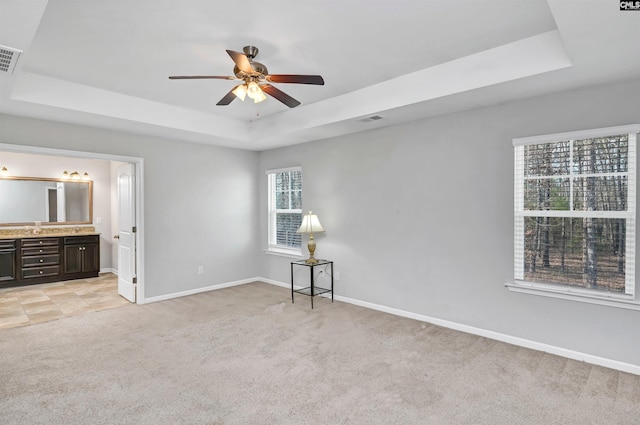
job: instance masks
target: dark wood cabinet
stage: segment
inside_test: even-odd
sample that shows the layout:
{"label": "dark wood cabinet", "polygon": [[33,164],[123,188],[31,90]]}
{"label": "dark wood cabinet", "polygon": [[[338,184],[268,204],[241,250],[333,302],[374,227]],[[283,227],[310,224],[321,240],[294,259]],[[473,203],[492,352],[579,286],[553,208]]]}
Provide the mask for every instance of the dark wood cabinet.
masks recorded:
{"label": "dark wood cabinet", "polygon": [[0,240],[0,286],[15,281],[17,277],[16,268],[16,240]]}
{"label": "dark wood cabinet", "polygon": [[64,237],[64,272],[66,276],[83,277],[88,277],[97,276],[99,269],[99,240],[98,236],[74,236],[74,237]]}
{"label": "dark wood cabinet", "polygon": [[100,265],[99,235],[82,235],[80,236],[44,236],[9,239],[0,239],[0,287],[16,286],[92,277],[98,277]]}

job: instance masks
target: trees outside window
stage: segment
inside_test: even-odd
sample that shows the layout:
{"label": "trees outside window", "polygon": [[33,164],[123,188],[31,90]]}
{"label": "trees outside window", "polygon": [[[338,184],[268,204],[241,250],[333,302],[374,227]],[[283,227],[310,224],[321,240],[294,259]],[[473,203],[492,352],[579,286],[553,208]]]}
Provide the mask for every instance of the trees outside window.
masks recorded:
{"label": "trees outside window", "polygon": [[571,134],[514,140],[515,152],[515,280],[522,282],[548,284],[570,288],[579,288],[601,294],[614,293],[634,297],[635,230],[636,132],[609,133],[603,129],[561,137]]}

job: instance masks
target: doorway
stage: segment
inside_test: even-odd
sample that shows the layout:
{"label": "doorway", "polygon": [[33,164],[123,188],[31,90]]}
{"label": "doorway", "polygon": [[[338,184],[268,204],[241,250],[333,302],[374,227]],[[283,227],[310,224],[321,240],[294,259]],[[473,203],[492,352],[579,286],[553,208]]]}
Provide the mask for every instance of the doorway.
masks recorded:
{"label": "doorway", "polygon": [[[117,155],[101,154],[87,152],[4,144],[0,143],[0,151],[10,154],[32,155],[35,157],[55,157],[58,162],[68,158],[70,163],[80,163],[84,160],[94,160],[112,163],[112,168],[117,165],[128,164],[131,170],[131,207],[133,212],[132,219],[135,229],[128,251],[133,255],[133,260],[131,260],[129,270],[134,270],[134,281],[133,294],[129,293],[128,299],[140,304],[145,303],[144,288],[144,214],[143,201],[144,197],[143,158]],[[93,224],[97,233],[101,233],[101,244],[104,250],[109,250],[110,263],[101,265],[101,273],[108,272],[118,273],[118,265],[113,254],[117,254],[118,239],[113,238],[118,234],[117,223],[108,217],[113,217],[113,213],[93,215]],[[102,186],[100,190],[109,192],[107,196],[111,211],[118,211],[118,198],[113,189],[117,187],[116,174],[111,176],[111,180],[106,188],[104,183],[95,186]],[[46,193],[47,216],[56,215],[57,220],[51,221],[60,221],[58,200],[53,193]],[[19,168],[13,170],[13,175],[24,175]],[[62,174],[62,169],[58,172]]]}
{"label": "doorway", "polygon": [[58,188],[48,187],[44,190],[46,190],[46,215],[48,219],[48,222],[58,222]]}

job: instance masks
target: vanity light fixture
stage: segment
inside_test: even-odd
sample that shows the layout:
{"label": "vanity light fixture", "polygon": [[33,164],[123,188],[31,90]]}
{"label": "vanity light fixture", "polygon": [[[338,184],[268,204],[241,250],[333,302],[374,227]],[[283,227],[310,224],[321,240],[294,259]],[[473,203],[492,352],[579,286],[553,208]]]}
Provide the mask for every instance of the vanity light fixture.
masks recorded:
{"label": "vanity light fixture", "polygon": [[1,170],[0,171],[0,176],[5,177],[11,176],[7,168],[3,166]]}
{"label": "vanity light fixture", "polygon": [[83,172],[85,173],[81,176],[77,171],[70,173],[69,172],[65,170],[63,173],[63,179],[78,180],[82,179],[83,180],[87,181],[91,180],[90,176],[89,176],[88,172]]}

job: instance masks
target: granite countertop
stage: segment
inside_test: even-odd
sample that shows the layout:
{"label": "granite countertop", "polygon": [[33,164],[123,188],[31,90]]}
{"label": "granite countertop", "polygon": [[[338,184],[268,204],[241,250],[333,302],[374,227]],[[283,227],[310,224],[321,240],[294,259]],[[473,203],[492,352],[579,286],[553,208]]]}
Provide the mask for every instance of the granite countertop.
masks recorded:
{"label": "granite countertop", "polygon": [[5,229],[0,229],[0,240],[5,239],[14,239],[35,238],[52,237],[81,236],[100,235],[95,231],[95,227],[91,226],[56,227],[41,227],[39,232],[36,233],[37,229],[31,226]]}

